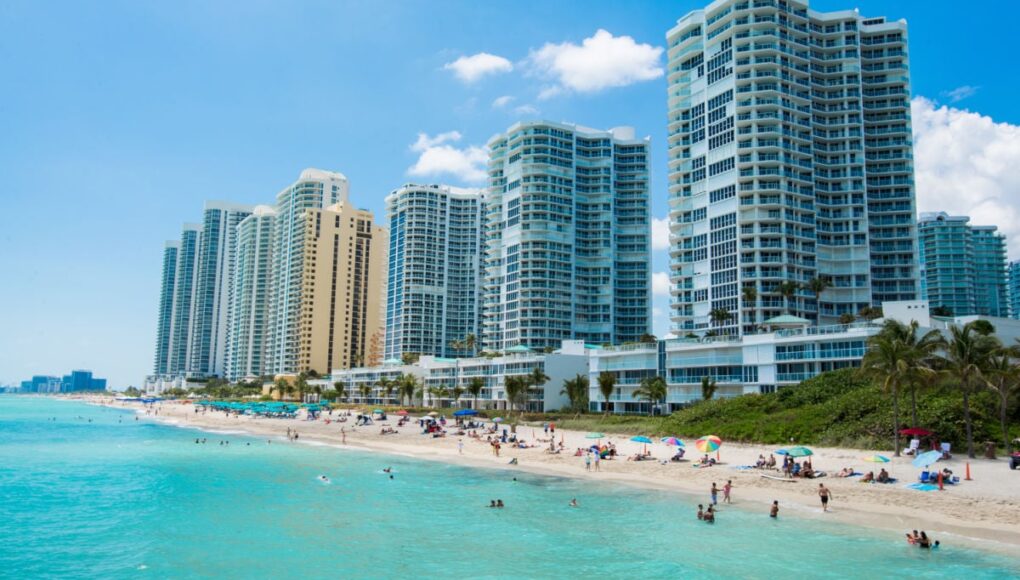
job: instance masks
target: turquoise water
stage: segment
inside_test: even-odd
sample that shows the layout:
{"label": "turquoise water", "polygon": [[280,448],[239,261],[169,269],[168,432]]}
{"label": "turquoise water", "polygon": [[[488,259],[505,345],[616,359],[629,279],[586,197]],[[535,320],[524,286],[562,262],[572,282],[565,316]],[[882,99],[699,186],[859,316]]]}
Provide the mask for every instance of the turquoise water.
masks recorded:
{"label": "turquoise water", "polygon": [[[902,543],[897,535],[786,517],[774,522],[759,511],[723,510],[714,526],[696,521],[690,497],[501,471],[479,470],[415,460],[223,434],[212,434],[135,420],[131,413],[69,402],[0,396],[0,578],[199,578],[476,576],[481,577],[773,578],[792,574],[809,577],[943,577],[968,579],[1018,577],[1020,560],[946,546],[939,552],[925,552]],[[502,511],[484,508],[493,498],[502,498],[508,507]],[[389,464],[395,469],[393,481],[380,471]],[[572,496],[581,502],[580,510],[566,507]],[[333,484],[317,482],[318,474],[327,474]],[[195,437],[206,436],[210,443],[196,446]],[[230,446],[215,444],[229,437]]]}

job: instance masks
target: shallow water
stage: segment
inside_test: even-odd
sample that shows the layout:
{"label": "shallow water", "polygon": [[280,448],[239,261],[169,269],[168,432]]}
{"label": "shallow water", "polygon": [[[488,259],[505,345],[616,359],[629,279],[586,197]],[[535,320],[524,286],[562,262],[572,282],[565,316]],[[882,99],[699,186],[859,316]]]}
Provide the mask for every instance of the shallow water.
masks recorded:
{"label": "shallow water", "polygon": [[[444,575],[485,577],[770,578],[791,573],[809,577],[945,577],[966,579],[1020,577],[1020,560],[951,546],[932,553],[905,545],[897,534],[790,517],[774,521],[758,511],[723,508],[714,526],[697,521],[688,496],[502,471],[473,469],[384,455],[197,431],[136,420],[130,412],[46,399],[0,396],[0,578],[128,578],[407,577]],[[503,511],[484,507],[496,497],[507,503]],[[392,465],[394,480],[380,471]],[[317,480],[321,473],[331,478],[329,485]],[[205,436],[209,443],[196,445],[195,438]],[[581,508],[566,506],[576,496]]]}

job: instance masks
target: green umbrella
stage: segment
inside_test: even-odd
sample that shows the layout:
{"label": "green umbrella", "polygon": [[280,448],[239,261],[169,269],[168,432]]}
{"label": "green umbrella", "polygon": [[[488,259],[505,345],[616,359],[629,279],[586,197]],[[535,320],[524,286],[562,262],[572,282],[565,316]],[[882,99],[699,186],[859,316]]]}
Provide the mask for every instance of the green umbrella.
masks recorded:
{"label": "green umbrella", "polygon": [[602,433],[598,432],[591,432],[593,433],[588,433],[585,437],[588,439],[600,439],[605,437],[606,436]]}
{"label": "green umbrella", "polygon": [[785,455],[796,458],[799,457],[804,457],[813,455],[813,452],[808,448],[801,446],[797,446],[786,449],[777,451],[778,454]]}

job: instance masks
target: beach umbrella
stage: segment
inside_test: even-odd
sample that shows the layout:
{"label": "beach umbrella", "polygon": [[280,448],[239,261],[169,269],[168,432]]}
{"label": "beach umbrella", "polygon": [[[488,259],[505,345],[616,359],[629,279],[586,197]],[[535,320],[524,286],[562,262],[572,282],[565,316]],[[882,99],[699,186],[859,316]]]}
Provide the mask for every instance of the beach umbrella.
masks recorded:
{"label": "beach umbrella", "polygon": [[427,414],[429,415],[427,416],[434,417],[438,416],[438,413],[434,411]]}
{"label": "beach umbrella", "polygon": [[635,436],[630,439],[631,441],[649,444],[653,442],[651,439],[645,436]]}
{"label": "beach umbrella", "polygon": [[404,416],[408,415],[408,411],[404,410],[398,410],[396,413],[397,415]]}
{"label": "beach umbrella", "polygon": [[891,461],[888,457],[880,455],[872,455],[861,458],[865,461],[876,463],[887,463]]}
{"label": "beach umbrella", "polygon": [[452,414],[457,417],[468,416],[473,416],[478,414],[478,411],[471,409],[462,409],[457,411]]}
{"label": "beach umbrella", "polygon": [[676,437],[671,436],[669,437],[663,437],[660,441],[665,444],[668,445],[680,447],[685,447],[684,442]]}
{"label": "beach umbrella", "polygon": [[503,419],[502,417],[497,417],[491,420],[495,423],[500,423],[504,420]]}
{"label": "beach umbrella", "polygon": [[776,451],[776,454],[783,455],[787,455],[791,457],[804,457],[813,455],[813,452],[809,448],[803,447],[797,446],[799,447],[793,447],[786,449],[781,449]]}
{"label": "beach umbrella", "polygon": [[598,432],[593,432],[586,434],[585,438],[590,439],[600,439],[605,437],[606,436],[602,433]]}
{"label": "beach umbrella", "polygon": [[904,435],[924,437],[922,436],[929,436],[933,434],[932,432],[922,428],[906,428],[900,430],[900,433]]}
{"label": "beach umbrella", "polygon": [[373,412],[373,414],[382,414],[385,412],[381,409],[375,409]]}
{"label": "beach umbrella", "polygon": [[707,453],[718,450],[722,443],[722,441],[718,436],[712,435],[707,435],[696,440],[695,445],[700,452]]}
{"label": "beach umbrella", "polygon": [[942,452],[933,450],[920,454],[912,461],[912,465],[919,468],[925,468],[933,464],[942,457]]}

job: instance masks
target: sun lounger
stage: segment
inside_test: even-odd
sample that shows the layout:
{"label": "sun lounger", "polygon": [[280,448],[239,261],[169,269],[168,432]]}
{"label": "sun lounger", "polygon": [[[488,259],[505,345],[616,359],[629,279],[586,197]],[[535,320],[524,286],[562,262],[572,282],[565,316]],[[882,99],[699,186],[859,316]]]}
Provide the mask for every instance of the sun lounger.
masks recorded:
{"label": "sun lounger", "polygon": [[903,450],[904,455],[916,455],[918,451],[920,444],[920,439],[912,439],[908,447]]}
{"label": "sun lounger", "polygon": [[952,456],[950,451],[951,449],[951,443],[941,442],[942,459],[950,459]]}

